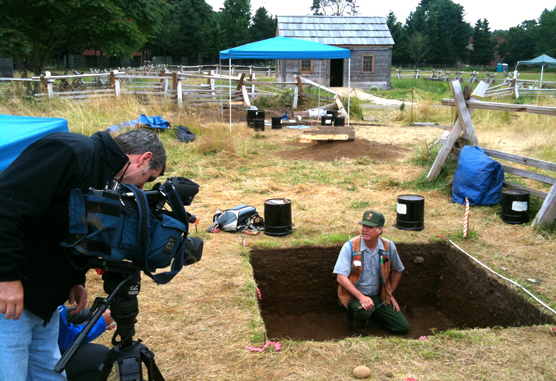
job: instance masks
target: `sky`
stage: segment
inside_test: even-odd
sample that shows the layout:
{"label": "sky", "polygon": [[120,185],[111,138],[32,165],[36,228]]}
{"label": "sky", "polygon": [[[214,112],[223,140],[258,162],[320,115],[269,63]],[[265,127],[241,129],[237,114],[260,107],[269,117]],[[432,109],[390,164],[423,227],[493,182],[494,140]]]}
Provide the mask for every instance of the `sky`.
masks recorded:
{"label": "sky", "polygon": [[[528,0],[524,2],[485,0],[452,0],[463,6],[466,13],[465,20],[474,26],[477,20],[487,18],[491,31],[498,29],[505,30],[518,25],[525,20],[538,19],[544,9],[554,10],[556,4],[554,0]],[[398,20],[403,24],[411,11],[415,10],[421,0],[393,0],[387,1],[357,0],[360,16],[387,16],[390,10],[394,12]],[[264,6],[271,15],[307,15],[311,14],[310,8],[313,0],[251,0],[252,15],[259,7]],[[223,6],[224,0],[205,0],[216,11]]]}

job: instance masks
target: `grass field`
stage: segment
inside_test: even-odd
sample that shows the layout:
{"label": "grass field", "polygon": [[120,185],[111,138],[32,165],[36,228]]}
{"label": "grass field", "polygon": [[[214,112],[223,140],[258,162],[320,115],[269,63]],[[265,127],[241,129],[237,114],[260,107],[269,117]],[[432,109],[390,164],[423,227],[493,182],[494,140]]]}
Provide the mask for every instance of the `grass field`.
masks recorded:
{"label": "grass field", "polygon": [[[0,104],[0,113],[66,118],[72,131],[89,135],[112,125],[137,118],[140,114],[161,115],[175,126],[186,125],[199,136],[194,143],[178,143],[174,129],[160,134],[168,152],[167,176],[185,176],[201,184],[201,191],[187,210],[201,218],[197,235],[205,240],[204,256],[200,262],[183,269],[170,284],[158,287],[145,276],[139,296],[140,308],[136,334],[154,353],[165,380],[353,380],[352,369],[362,364],[373,370],[369,380],[403,380],[409,376],[419,380],[556,380],[556,337],[549,335],[547,326],[454,330],[430,335],[424,340],[366,337],[324,342],[281,340],[281,351],[267,350],[261,353],[246,351],[245,345],[262,347],[265,328],[258,306],[249,252],[251,246],[264,248],[338,245],[358,234],[358,223],[365,209],[377,209],[384,213],[387,221],[384,235],[395,242],[428,243],[449,237],[467,252],[500,273],[525,286],[552,308],[556,310],[556,236],[554,225],[535,230],[530,224],[510,225],[502,223],[500,207],[471,207],[472,238],[464,239],[461,235],[464,206],[451,202],[449,180],[455,167],[450,165],[437,183],[431,185],[422,180],[435,157],[433,143],[443,131],[433,127],[409,127],[410,109],[365,110],[365,115],[377,119],[377,123],[355,126],[357,137],[407,149],[403,158],[395,161],[372,160],[364,157],[323,162],[281,159],[276,153],[297,148],[294,144],[299,131],[286,129],[256,133],[241,123],[235,123],[230,134],[228,125],[217,122],[220,109],[202,111],[191,109],[179,111],[171,107],[145,108],[132,99],[91,101],[80,105],[56,101],[36,105],[13,97]],[[485,111],[477,111],[472,118],[481,146],[556,162],[556,119],[547,116]],[[203,231],[211,222],[214,211],[244,204],[254,205],[262,215],[265,199],[287,196],[292,202],[294,233],[284,237],[234,235],[229,233],[208,234]],[[420,194],[426,198],[425,229],[419,233],[395,229],[397,196],[409,193]],[[438,108],[437,90],[422,89],[412,112],[414,120],[452,125],[453,115],[449,108]],[[89,301],[104,293],[98,275],[88,272]],[[527,285],[526,278],[537,278],[543,282],[537,289]],[[543,105],[556,106],[554,99],[541,99]],[[98,340],[110,346],[106,333]]]}

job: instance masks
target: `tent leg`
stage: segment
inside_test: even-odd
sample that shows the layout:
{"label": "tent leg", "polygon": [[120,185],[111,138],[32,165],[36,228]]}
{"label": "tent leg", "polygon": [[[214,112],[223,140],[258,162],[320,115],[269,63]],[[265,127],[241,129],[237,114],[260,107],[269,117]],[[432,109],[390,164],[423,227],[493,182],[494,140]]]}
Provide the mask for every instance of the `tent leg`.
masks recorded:
{"label": "tent leg", "polygon": [[229,58],[229,102],[229,122],[230,132],[232,132],[232,105],[231,86],[231,58]]}
{"label": "tent leg", "polygon": [[348,61],[348,111],[347,115],[348,127],[350,126],[350,98],[351,86],[350,82],[351,76],[351,58],[349,58]]}

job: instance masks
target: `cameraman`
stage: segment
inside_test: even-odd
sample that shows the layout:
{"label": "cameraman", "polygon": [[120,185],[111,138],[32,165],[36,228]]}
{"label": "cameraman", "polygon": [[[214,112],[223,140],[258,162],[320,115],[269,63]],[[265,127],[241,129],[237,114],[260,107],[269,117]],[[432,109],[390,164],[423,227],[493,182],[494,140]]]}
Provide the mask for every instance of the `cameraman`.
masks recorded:
{"label": "cameraman", "polygon": [[0,380],[23,381],[28,379],[53,380],[64,380],[66,376],[57,374],[53,369],[60,356],[57,343],[59,315],[57,308],[68,300],[70,304],[77,303],[76,313],[85,308],[87,295],[84,285],[87,268],[86,259],[72,255],[71,261],[60,243],[68,236],[69,210],[69,196],[71,189],[79,188],[85,194],[90,188],[103,189],[114,180],[143,187],[146,182],[153,181],[165,171],[166,151],[159,137],[150,130],[131,130],[114,138],[106,131],[98,132],[89,137],[74,133],[53,133],[31,144],[0,176],[0,313],[5,315],[5,319],[0,318],[0,347],[3,351],[0,361]]}

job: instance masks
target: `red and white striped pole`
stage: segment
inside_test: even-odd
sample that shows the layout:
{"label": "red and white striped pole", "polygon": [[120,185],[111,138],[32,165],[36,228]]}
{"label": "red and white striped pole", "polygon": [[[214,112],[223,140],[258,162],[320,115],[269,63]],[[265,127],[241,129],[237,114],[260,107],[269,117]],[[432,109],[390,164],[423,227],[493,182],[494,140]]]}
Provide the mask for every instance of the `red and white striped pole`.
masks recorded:
{"label": "red and white striped pole", "polygon": [[466,200],[466,204],[464,220],[463,227],[463,237],[467,239],[468,233],[469,213],[469,201],[467,197],[464,199]]}

